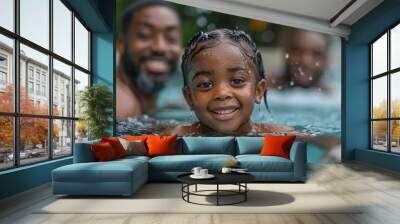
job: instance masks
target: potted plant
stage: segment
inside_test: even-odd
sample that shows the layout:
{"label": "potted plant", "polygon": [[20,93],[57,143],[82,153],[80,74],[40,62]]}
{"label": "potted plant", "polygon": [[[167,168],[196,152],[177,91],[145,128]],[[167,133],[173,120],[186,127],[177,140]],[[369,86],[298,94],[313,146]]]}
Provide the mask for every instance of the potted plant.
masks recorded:
{"label": "potted plant", "polygon": [[81,119],[84,121],[80,123],[86,125],[88,133],[88,139],[91,140],[96,139],[107,136],[110,136],[109,130],[113,123],[112,119],[113,115],[113,97],[112,93],[106,85],[100,84],[96,84],[87,87],[82,91],[80,92],[79,105],[81,109]]}

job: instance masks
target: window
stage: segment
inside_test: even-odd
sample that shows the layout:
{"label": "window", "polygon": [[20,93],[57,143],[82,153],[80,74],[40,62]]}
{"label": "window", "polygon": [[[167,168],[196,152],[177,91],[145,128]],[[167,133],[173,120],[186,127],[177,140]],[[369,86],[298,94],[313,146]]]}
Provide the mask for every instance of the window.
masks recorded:
{"label": "window", "polygon": [[[76,136],[83,140],[87,139],[87,132],[84,124],[77,127],[79,116],[74,107],[79,99],[78,93],[81,87],[90,85],[90,51],[91,47],[90,38],[91,33],[86,25],[72,9],[67,1],[61,0],[0,0],[0,63],[0,170],[8,169],[71,155]],[[7,88],[1,88],[1,83],[5,83]],[[20,91],[16,95],[13,91]],[[13,21],[19,21],[16,25]],[[14,129],[19,131],[14,133]]]}
{"label": "window", "polygon": [[[0,73],[4,75],[2,75],[2,84],[0,84],[0,115],[8,115],[14,111],[14,86],[13,79],[14,73],[12,64],[14,55],[14,43],[13,39],[6,36],[0,33],[0,57],[3,58],[0,68]],[[0,14],[2,13],[4,1],[0,1]],[[11,135],[11,129],[8,129],[9,135]],[[3,146],[0,140],[0,150]],[[0,15],[0,22],[3,17],[1,17],[5,15]],[[6,145],[11,145],[11,143],[3,143]],[[3,59],[8,59],[8,63]],[[0,170],[1,168],[1,159],[0,161]],[[1,135],[0,138],[1,140]]]}
{"label": "window", "polygon": [[388,30],[373,42],[370,44],[371,60],[371,69],[370,82],[371,88],[370,92],[371,98],[371,113],[370,117],[371,123],[371,149],[395,153],[400,153],[400,67],[400,24],[397,25]]}
{"label": "window", "polygon": [[33,68],[32,66],[29,66],[29,72],[28,70],[29,78],[29,79],[33,80],[34,79],[34,75]]}
{"label": "window", "polygon": [[42,82],[46,82],[46,74],[44,73],[43,72],[41,78],[42,76]]}
{"label": "window", "polygon": [[34,92],[34,85],[32,81],[29,81],[28,84],[28,92],[29,94],[33,94]]}
{"label": "window", "polygon": [[75,46],[75,63],[86,69],[89,69],[89,33],[87,30],[77,18],[75,18],[75,41],[76,39]]}
{"label": "window", "polygon": [[42,85],[42,96],[46,97],[46,86]]}
{"label": "window", "polygon": [[39,81],[40,81],[40,70],[36,69],[36,80]]}
{"label": "window", "polygon": [[7,74],[5,72],[1,71],[0,72],[0,84],[5,85],[6,85],[7,81]]}
{"label": "window", "polygon": [[0,91],[3,91],[4,93],[7,83],[7,56],[3,54],[0,54]]}
{"label": "window", "polygon": [[5,55],[0,55],[0,67],[6,68],[7,66],[7,59]]}
{"label": "window", "polygon": [[36,84],[36,95],[38,95],[39,97],[40,93],[40,84]]}
{"label": "window", "polygon": [[14,13],[14,9],[13,11],[14,5],[14,0],[1,0],[0,3],[0,26],[11,31],[15,30],[14,29],[14,19],[13,21]]}
{"label": "window", "polygon": [[47,49],[49,48],[49,13],[44,13],[49,11],[49,0],[34,0],[36,1],[28,0],[20,0],[20,34],[25,38]]}

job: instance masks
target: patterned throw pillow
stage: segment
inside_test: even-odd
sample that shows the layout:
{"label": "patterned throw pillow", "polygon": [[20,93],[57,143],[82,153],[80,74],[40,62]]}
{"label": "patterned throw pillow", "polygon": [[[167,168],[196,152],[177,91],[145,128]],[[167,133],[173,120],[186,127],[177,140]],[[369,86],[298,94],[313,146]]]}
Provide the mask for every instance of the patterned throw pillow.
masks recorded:
{"label": "patterned throw pillow", "polygon": [[127,140],[123,138],[119,138],[119,140],[121,143],[126,152],[127,155],[135,155],[146,156],[147,154],[147,150],[145,144],[145,142],[141,140]]}

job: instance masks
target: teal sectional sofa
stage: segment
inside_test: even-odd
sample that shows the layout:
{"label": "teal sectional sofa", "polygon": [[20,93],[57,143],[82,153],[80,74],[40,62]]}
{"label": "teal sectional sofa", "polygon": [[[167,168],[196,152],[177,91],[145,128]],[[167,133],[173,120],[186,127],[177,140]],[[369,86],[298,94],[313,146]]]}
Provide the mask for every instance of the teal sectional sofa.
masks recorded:
{"label": "teal sectional sofa", "polygon": [[140,156],[128,156],[121,159],[105,162],[96,162],[89,145],[99,142],[95,141],[75,144],[74,163],[52,170],[52,185],[54,194],[81,195],[132,195],[143,185],[148,182],[176,181],[176,177],[181,174],[190,172],[193,167],[199,166],[208,169],[212,172],[219,172],[228,160],[235,159],[242,168],[247,168],[250,173],[254,175],[259,182],[305,182],[307,165],[306,143],[296,141],[292,146],[289,159],[273,156],[258,156],[263,144],[263,137],[182,137],[177,140],[177,155],[152,157]]}

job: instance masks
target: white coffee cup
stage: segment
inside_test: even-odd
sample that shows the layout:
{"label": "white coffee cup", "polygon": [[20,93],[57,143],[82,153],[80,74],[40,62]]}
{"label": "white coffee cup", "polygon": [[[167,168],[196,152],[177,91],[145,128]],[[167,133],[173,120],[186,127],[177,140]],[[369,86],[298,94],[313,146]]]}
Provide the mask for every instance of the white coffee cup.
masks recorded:
{"label": "white coffee cup", "polygon": [[198,176],[202,174],[200,173],[202,169],[202,167],[194,167],[195,168],[192,168],[191,172],[195,175],[197,175]]}
{"label": "white coffee cup", "polygon": [[200,172],[200,176],[207,176],[208,174],[208,169],[201,169]]}
{"label": "white coffee cup", "polygon": [[233,170],[231,168],[227,167],[222,167],[222,168],[221,172],[224,173],[229,173]]}

